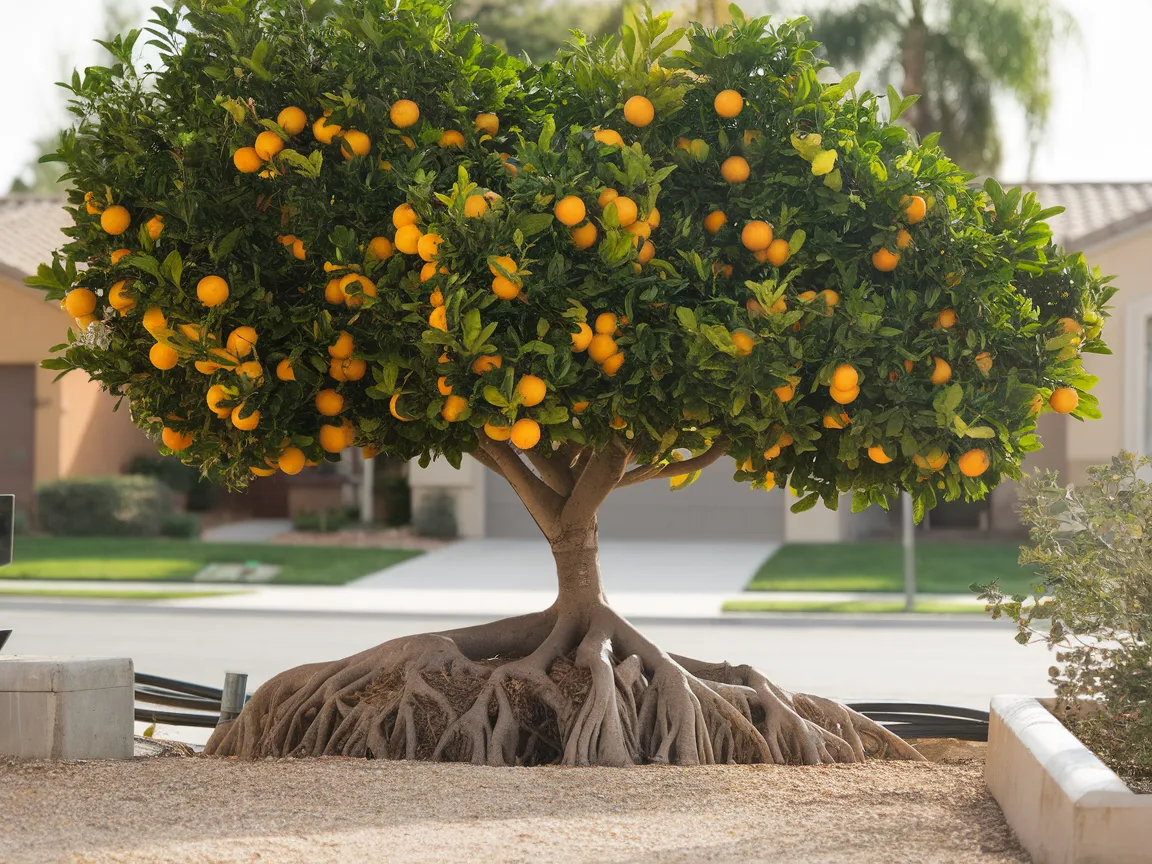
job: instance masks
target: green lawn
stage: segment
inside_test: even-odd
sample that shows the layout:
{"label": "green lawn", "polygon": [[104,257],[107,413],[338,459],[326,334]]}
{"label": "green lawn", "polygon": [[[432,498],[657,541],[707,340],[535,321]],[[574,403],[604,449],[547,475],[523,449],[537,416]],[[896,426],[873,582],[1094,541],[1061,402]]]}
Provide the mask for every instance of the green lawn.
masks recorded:
{"label": "green lawn", "polygon": [[[870,543],[814,544],[786,545],[763,564],[746,590],[778,591],[854,591],[903,592],[903,551],[899,543]],[[1016,564],[1020,546],[1013,543],[979,543],[918,542],[916,548],[918,592],[967,594],[973,582],[986,583],[996,578],[1008,593],[1029,591],[1030,572]]]}
{"label": "green lawn", "polygon": [[164,600],[215,597],[249,593],[245,592],[154,590],[84,589],[29,589],[0,587],[0,597],[11,596],[99,599]]}
{"label": "green lawn", "polygon": [[353,549],[337,547],[281,546],[261,544],[213,544],[181,539],[20,537],[15,538],[13,564],[0,569],[0,580],[27,579],[148,581],[188,582],[206,564],[255,562],[279,565],[282,569],[273,581],[280,584],[341,584],[421,554],[413,550]]}
{"label": "green lawn", "polygon": [[[903,613],[905,604],[898,602],[849,601],[823,603],[819,602],[785,602],[769,600],[736,600],[723,603],[722,612],[768,612],[851,613]],[[919,613],[954,614],[985,614],[984,606],[976,605],[918,600],[913,611]]]}

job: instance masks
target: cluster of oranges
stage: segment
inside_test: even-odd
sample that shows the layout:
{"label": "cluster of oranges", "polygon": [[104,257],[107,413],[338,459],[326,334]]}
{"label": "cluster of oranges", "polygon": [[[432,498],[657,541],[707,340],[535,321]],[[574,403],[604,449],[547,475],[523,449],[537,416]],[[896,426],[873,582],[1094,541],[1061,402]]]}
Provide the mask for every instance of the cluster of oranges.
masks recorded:
{"label": "cluster of oranges", "polygon": [[592,328],[585,322],[579,322],[577,331],[571,335],[571,349],[573,353],[587,352],[589,358],[598,365],[603,373],[610,377],[615,376],[624,363],[625,354],[618,346],[615,337],[621,335],[620,325],[628,323],[613,313],[606,312],[597,315]]}
{"label": "cluster of oranges", "polygon": [[[882,247],[875,252],[872,257],[873,267],[882,272],[889,272],[895,269],[900,260],[901,252],[908,248],[912,243],[912,236],[906,228],[900,228],[897,232],[894,244],[898,250],[894,252],[886,247]],[[901,203],[905,220],[910,225],[917,224],[925,218],[927,211],[927,200],[920,195],[904,196]]]}

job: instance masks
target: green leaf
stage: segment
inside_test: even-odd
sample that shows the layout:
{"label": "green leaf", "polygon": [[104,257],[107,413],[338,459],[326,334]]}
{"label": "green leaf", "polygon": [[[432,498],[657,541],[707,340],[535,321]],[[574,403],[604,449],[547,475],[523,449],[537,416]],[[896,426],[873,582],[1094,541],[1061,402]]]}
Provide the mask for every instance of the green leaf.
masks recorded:
{"label": "green leaf", "polygon": [[841,192],[843,184],[841,170],[835,169],[824,176],[823,185],[835,192]]}
{"label": "green leaf", "polygon": [[855,70],[843,78],[839,83],[826,87],[821,94],[821,99],[827,101],[839,101],[846,93],[854,88],[860,77],[860,73]]}
{"label": "green leaf", "polygon": [[532,416],[540,423],[544,425],[554,425],[564,423],[569,420],[569,414],[567,408],[557,405],[551,405],[537,409]]}
{"label": "green leaf", "polygon": [[210,248],[210,256],[213,262],[217,263],[227,257],[235,247],[244,228],[243,226],[238,226],[223,238],[214,250]]}
{"label": "green leaf", "polygon": [[693,311],[687,307],[681,306],[676,308],[676,316],[683,329],[691,333],[696,333],[698,329],[697,321]]}
{"label": "green leaf", "polygon": [[483,389],[483,398],[490,404],[499,408],[507,408],[510,402],[503,396],[498,388],[487,384]]}
{"label": "green leaf", "polygon": [[992,427],[986,426],[969,426],[964,433],[968,438],[987,439],[991,439],[996,437],[996,432]]}
{"label": "green leaf", "polygon": [[788,244],[789,256],[794,255],[802,249],[806,239],[806,232],[802,229],[796,229],[789,239]]}
{"label": "green leaf", "polygon": [[466,350],[470,353],[476,353],[482,343],[479,339],[482,325],[480,313],[478,309],[474,308],[466,312],[463,319],[463,343]]}
{"label": "green leaf", "polygon": [[813,492],[806,495],[791,506],[790,510],[794,513],[801,513],[812,509],[816,506],[820,499],[820,494]]}
{"label": "green leaf", "polygon": [[542,150],[547,151],[550,147],[551,142],[556,130],[555,118],[549,113],[544,119],[540,133],[538,137],[538,147]]}
{"label": "green leaf", "polygon": [[537,213],[526,215],[520,218],[517,223],[519,229],[523,234],[525,238],[542,232],[550,228],[554,220],[554,216],[549,213]]}
{"label": "green leaf", "polygon": [[177,250],[173,250],[168,255],[160,266],[161,273],[165,276],[178,288],[180,287],[183,265],[181,257]]}

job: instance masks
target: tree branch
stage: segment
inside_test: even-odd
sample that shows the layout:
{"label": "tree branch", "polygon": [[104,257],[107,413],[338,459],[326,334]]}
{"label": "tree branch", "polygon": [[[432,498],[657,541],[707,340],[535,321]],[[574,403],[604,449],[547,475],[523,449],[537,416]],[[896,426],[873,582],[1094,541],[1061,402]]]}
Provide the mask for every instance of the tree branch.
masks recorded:
{"label": "tree branch", "polygon": [[688,474],[707,467],[715,462],[728,451],[726,442],[716,441],[711,448],[704,453],[690,459],[678,462],[673,462],[653,470],[653,466],[645,466],[631,470],[624,474],[616,485],[616,489],[653,479],[668,478]]}
{"label": "tree branch", "polygon": [[536,469],[540,476],[551,489],[560,495],[565,496],[571,494],[574,484],[574,480],[568,466],[564,464],[564,456],[559,451],[550,457],[533,449],[523,451],[528,460]]}
{"label": "tree branch", "polygon": [[615,441],[599,453],[591,454],[561,512],[560,519],[565,526],[582,525],[593,521],[601,504],[623,476],[631,452]]}
{"label": "tree branch", "polygon": [[556,533],[560,517],[565,504],[565,499],[552,490],[549,486],[532,472],[528,466],[510,446],[502,442],[497,442],[481,437],[478,447],[499,467],[502,474],[523,502],[542,531],[550,539]]}

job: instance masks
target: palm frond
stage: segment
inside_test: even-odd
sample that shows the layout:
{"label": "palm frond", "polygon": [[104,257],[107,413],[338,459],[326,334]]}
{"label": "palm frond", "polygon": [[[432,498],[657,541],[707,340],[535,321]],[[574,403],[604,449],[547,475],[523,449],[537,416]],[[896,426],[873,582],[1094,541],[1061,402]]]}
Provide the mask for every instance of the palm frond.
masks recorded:
{"label": "palm frond", "polygon": [[942,146],[964,170],[989,172],[1000,162],[1001,150],[994,109],[992,82],[984,69],[951,34],[929,31],[926,41],[927,65],[925,103],[927,110],[919,133],[940,131]]}
{"label": "palm frond", "polygon": [[844,71],[865,66],[875,53],[882,51],[889,53],[898,52],[898,43],[906,22],[906,16],[900,6],[899,0],[865,0],[845,10],[824,12],[814,16],[812,31],[813,38],[823,43],[825,53],[829,61]]}

